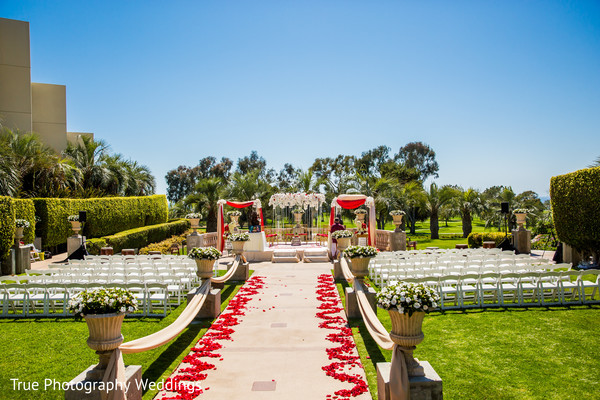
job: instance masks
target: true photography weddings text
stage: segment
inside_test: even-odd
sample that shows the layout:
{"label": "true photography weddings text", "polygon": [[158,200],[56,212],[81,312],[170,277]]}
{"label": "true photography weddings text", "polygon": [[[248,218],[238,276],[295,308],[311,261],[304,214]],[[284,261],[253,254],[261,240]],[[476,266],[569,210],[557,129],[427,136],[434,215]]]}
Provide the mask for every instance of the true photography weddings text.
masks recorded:
{"label": "true photography weddings text", "polygon": [[74,383],[59,381],[55,379],[46,378],[42,381],[27,381],[16,378],[11,378],[12,390],[17,391],[54,391],[71,389],[89,394],[94,391],[109,392],[118,389],[122,389],[126,393],[134,387],[136,391],[156,390],[160,391],[164,390],[174,392],[187,389],[202,388],[198,382],[176,382],[163,380],[156,382],[150,382],[147,379],[133,382],[103,381],[79,381]]}

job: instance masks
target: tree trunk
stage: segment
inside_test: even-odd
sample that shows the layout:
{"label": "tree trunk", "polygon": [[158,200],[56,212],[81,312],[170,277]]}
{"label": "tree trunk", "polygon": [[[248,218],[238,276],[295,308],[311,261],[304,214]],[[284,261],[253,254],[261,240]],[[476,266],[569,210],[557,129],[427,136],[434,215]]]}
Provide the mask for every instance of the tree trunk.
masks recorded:
{"label": "tree trunk", "polygon": [[416,232],[416,222],[415,209],[413,206],[411,209],[411,215],[409,227],[410,227],[410,234],[414,235]]}
{"label": "tree trunk", "polygon": [[472,222],[471,215],[469,211],[465,211],[461,216],[462,218],[462,222],[463,238],[467,238],[468,236],[472,231]]}
{"label": "tree trunk", "polygon": [[438,214],[437,212],[433,212],[430,217],[430,225],[431,239],[439,239],[439,219]]}
{"label": "tree trunk", "polygon": [[207,224],[206,231],[207,233],[212,232],[217,232],[217,209],[215,208],[210,208],[207,217]]}

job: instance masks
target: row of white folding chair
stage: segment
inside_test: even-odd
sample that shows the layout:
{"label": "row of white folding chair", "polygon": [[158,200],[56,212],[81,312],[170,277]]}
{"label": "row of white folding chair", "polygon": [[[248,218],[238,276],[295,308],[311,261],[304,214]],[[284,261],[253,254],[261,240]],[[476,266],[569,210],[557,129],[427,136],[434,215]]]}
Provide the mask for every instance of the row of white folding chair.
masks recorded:
{"label": "row of white folding chair", "polygon": [[[138,301],[143,315],[151,315],[151,311],[158,306],[163,308],[162,316],[165,316],[169,305],[169,295],[168,284],[156,282],[143,284],[138,283],[132,284],[123,284],[117,283],[100,285],[96,283],[54,283],[0,284],[0,294],[2,317],[33,316],[67,316],[69,300],[75,297],[80,292],[87,289],[102,287],[117,287],[130,289]],[[58,308],[61,313],[55,313]],[[14,312],[9,314],[9,309]],[[41,313],[37,312],[41,307]]]}
{"label": "row of white folding chair", "polygon": [[[596,270],[591,273],[592,280],[582,278],[590,271],[553,271],[501,274],[493,273],[458,275],[449,275],[442,277],[405,278],[403,281],[423,283],[435,288],[440,296],[440,305],[441,309],[458,308],[506,306],[545,305],[596,303],[600,303],[600,271]],[[592,290],[588,297],[586,289]],[[448,302],[453,303],[448,307]]]}

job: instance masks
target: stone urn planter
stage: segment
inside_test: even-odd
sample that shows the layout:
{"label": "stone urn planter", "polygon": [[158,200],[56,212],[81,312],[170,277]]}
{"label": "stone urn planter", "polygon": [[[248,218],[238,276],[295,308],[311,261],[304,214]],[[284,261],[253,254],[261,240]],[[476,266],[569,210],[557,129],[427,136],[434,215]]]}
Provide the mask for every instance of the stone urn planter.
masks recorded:
{"label": "stone urn planter", "polygon": [[406,313],[400,313],[394,309],[388,310],[392,324],[392,329],[390,337],[394,343],[403,348],[404,354],[409,376],[424,376],[423,368],[413,356],[413,352],[417,345],[423,341],[424,337],[422,330],[422,323],[426,312],[415,312],[410,316]]}
{"label": "stone urn planter", "polygon": [[363,278],[369,274],[368,266],[370,261],[372,257],[351,257],[350,269],[354,276],[358,278]]}
{"label": "stone urn planter", "polygon": [[200,219],[198,218],[189,218],[190,224],[193,231],[192,235],[198,235],[197,230],[199,227],[199,223]]}
{"label": "stone urn planter", "polygon": [[75,236],[78,236],[81,229],[81,223],[78,221],[70,221],[72,227],[73,233],[74,231]]}
{"label": "stone urn planter", "polygon": [[355,215],[356,219],[362,222],[366,221],[365,220],[365,218],[366,214],[362,213],[356,213]]}
{"label": "stone urn planter", "polygon": [[351,238],[337,238],[337,246],[339,251],[341,252],[350,246],[351,240]]}
{"label": "stone urn planter", "polygon": [[302,219],[303,213],[294,213],[294,219],[296,223],[296,227],[300,227],[301,223],[302,223]]}
{"label": "stone urn planter", "polygon": [[402,231],[401,230],[400,226],[402,225],[402,221],[403,215],[393,215],[392,218],[393,218],[393,222],[396,227],[395,231],[398,232]]}
{"label": "stone urn planter", "polygon": [[197,270],[196,272],[197,276],[203,279],[207,279],[212,277],[213,275],[213,269],[215,261],[216,260],[208,259],[195,259],[196,264],[197,266]]}
{"label": "stone urn planter", "polygon": [[238,232],[239,231],[238,226],[239,228],[239,223],[238,221],[240,216],[238,215],[229,215],[230,219],[230,223],[229,225],[230,231],[234,232]]}
{"label": "stone urn planter", "polygon": [[244,246],[246,242],[247,241],[233,241],[231,242],[232,246],[232,252],[236,255],[242,255],[244,250]]}
{"label": "stone urn planter", "polygon": [[526,213],[517,213],[513,214],[515,215],[518,226],[518,230],[525,230],[524,225],[526,221]]}
{"label": "stone urn planter", "polygon": [[24,237],[24,227],[16,227],[15,230],[15,238],[17,241]]}
{"label": "stone urn planter", "polygon": [[99,361],[98,365],[88,372],[87,378],[91,380],[100,380],[102,379],[112,352],[121,345],[124,339],[121,333],[121,328],[125,313],[114,313],[110,314],[89,314],[84,317],[87,324],[89,332],[89,336],[87,340],[87,344],[91,349],[95,350],[99,357]]}

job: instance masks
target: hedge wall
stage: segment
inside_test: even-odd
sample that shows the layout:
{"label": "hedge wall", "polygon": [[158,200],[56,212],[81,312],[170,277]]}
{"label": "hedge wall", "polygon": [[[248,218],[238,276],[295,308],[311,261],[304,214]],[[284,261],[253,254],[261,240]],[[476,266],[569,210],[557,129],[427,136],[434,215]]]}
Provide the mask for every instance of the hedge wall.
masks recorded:
{"label": "hedge wall", "polygon": [[116,234],[102,237],[102,238],[87,240],[86,245],[88,252],[98,255],[101,247],[109,246],[113,248],[114,253],[118,253],[125,248],[135,248],[140,249],[151,243],[159,242],[168,238],[174,235],[178,235],[186,231],[189,227],[189,222],[183,218],[182,220],[127,230]]}
{"label": "hedge wall", "polygon": [[24,229],[24,238],[21,240],[26,244],[33,243],[35,236],[36,223],[35,220],[35,208],[33,200],[29,199],[12,199],[15,215],[15,219],[23,219],[27,220],[30,224],[29,228]]}
{"label": "hedge wall", "polygon": [[581,252],[588,253],[593,252],[600,253],[600,167],[581,170],[568,174],[552,177],[550,183],[550,196],[555,228],[559,239]]}
{"label": "hedge wall", "polygon": [[14,203],[12,197],[0,196],[0,260],[4,260],[8,255],[10,249],[14,243],[14,233],[15,229],[14,222],[15,218]]}
{"label": "hedge wall", "polygon": [[[495,241],[496,247],[503,241],[505,237],[505,233],[501,232],[473,232],[467,236],[467,240],[469,248],[477,248],[482,247],[484,241]],[[507,236],[510,241],[512,237],[510,233]]]}
{"label": "hedge wall", "polygon": [[151,196],[80,199],[53,199],[43,198],[33,199],[35,206],[36,213],[41,219],[39,230],[44,246],[55,246],[66,242],[67,237],[72,234],[71,226],[67,219],[68,215],[77,214],[82,210],[87,211],[87,220],[82,234],[89,238],[96,238],[113,234],[134,228],[167,222],[168,212],[168,207],[165,195],[155,195]]}

